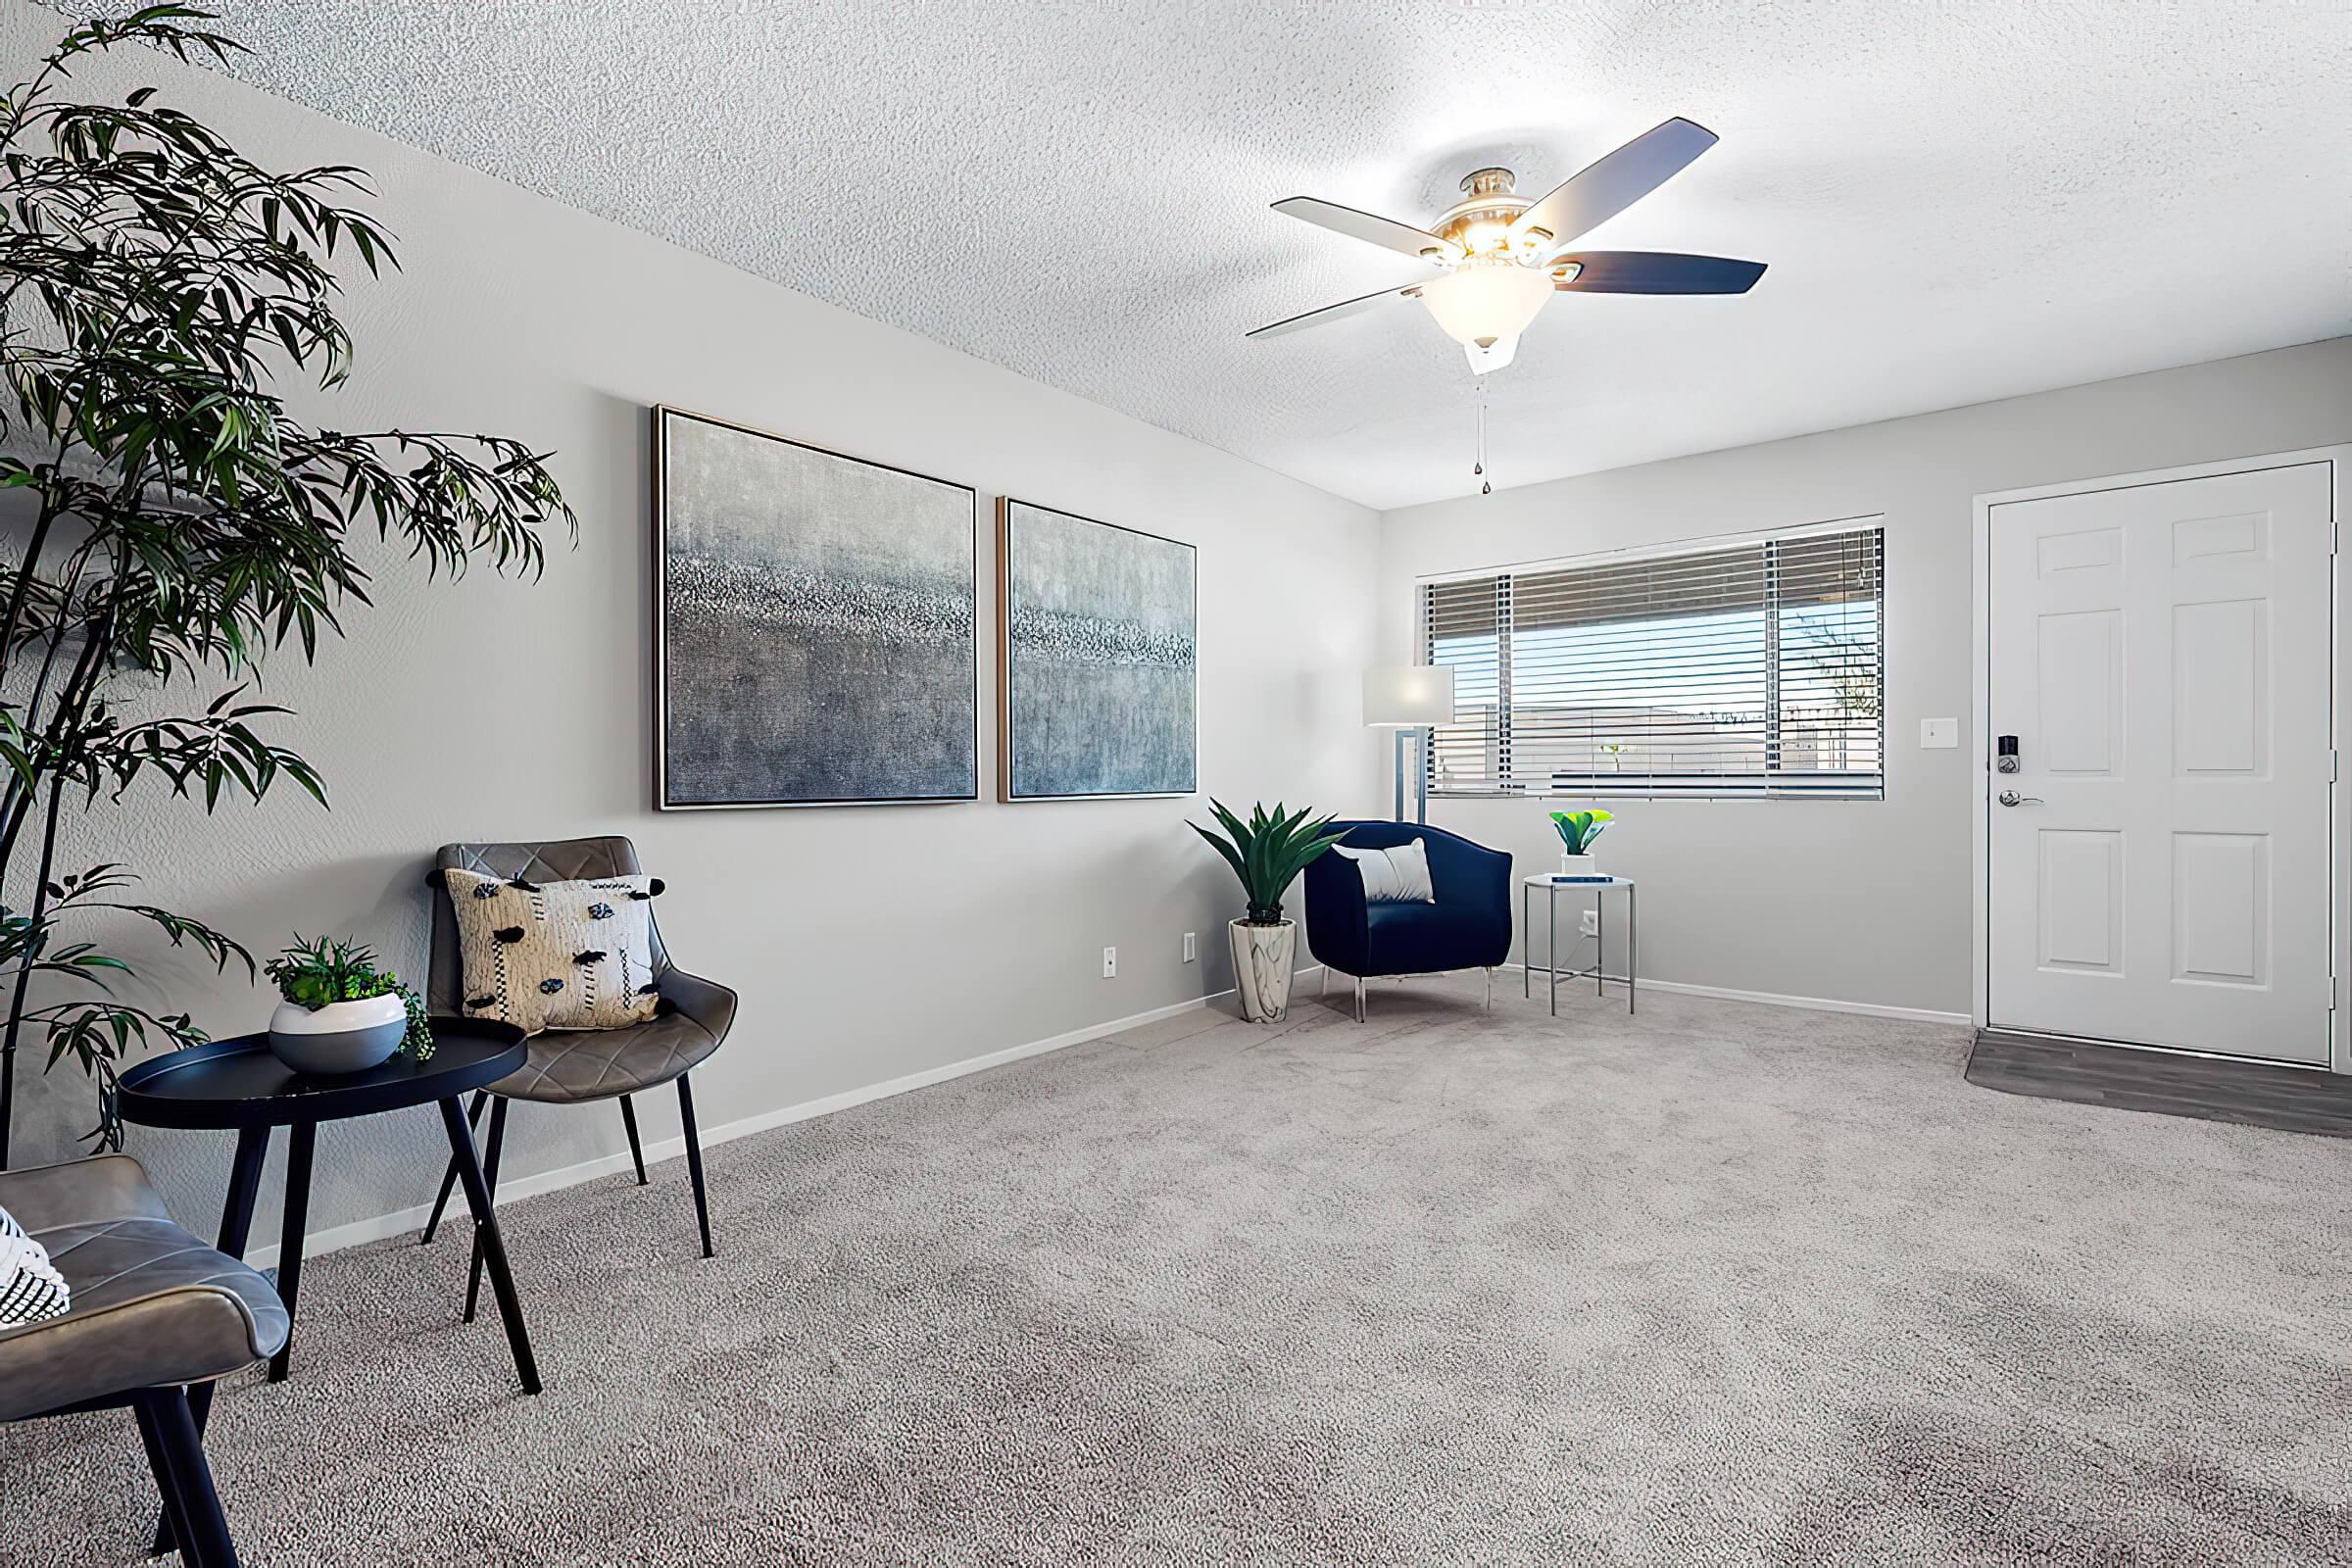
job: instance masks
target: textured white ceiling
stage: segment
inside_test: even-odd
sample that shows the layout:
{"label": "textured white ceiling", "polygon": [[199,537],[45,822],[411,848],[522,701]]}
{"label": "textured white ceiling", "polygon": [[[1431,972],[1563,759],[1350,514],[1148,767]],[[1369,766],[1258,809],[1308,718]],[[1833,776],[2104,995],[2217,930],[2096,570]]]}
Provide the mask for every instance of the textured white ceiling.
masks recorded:
{"label": "textured white ceiling", "polygon": [[1303,192],[1415,221],[1434,217],[1471,167],[1505,162],[1533,194],[1670,114],[1696,118],[1724,139],[1686,173],[1591,235],[1593,246],[1712,251],[1772,264],[1755,292],[1739,299],[1555,298],[1492,386],[1492,470],[1508,485],[2314,339],[2352,330],[2352,12],[2334,0],[207,0],[257,52],[236,73],[273,91],[1381,508],[1470,491],[1471,378],[1458,351],[1413,304],[1254,345],[1246,328],[1418,275],[1418,264],[1268,212],[1269,201]]}

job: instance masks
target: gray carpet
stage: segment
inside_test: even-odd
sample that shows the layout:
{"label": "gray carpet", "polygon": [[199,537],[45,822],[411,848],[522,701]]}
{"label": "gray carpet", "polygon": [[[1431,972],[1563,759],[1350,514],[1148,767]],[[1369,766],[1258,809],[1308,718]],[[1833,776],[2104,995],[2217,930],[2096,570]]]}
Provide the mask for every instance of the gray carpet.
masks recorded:
{"label": "gray carpet", "polygon": [[[1580,996],[1556,1024],[1510,989],[1488,1016],[1472,984],[1377,989],[1368,1027],[1309,1003],[1273,1030],[1201,1013],[714,1150],[710,1166],[721,1257],[693,1258],[679,1164],[524,1202],[508,1211],[549,1392],[516,1396],[497,1327],[453,1323],[463,1248],[388,1243],[323,1259],[306,1277],[296,1378],[276,1389],[243,1378],[223,1393],[211,1450],[250,1563],[552,1564],[2333,1562],[2352,1560],[2352,1316],[2342,1142],[2008,1097],[1963,1083],[1964,1031],[1658,996],[1636,1021]],[[123,1564],[138,1556],[147,1485],[128,1421],[91,1416],[0,1433],[0,1554],[9,1564]]]}

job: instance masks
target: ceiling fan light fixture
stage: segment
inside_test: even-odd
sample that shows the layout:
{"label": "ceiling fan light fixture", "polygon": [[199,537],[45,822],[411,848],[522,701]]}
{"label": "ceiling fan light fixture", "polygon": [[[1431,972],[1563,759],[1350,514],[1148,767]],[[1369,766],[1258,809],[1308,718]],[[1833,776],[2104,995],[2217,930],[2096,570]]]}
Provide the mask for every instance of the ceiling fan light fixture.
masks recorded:
{"label": "ceiling fan light fixture", "polygon": [[1464,352],[1473,374],[1481,376],[1505,368],[1513,362],[1519,338],[1514,336],[1499,339],[1485,348],[1476,344],[1464,345]]}
{"label": "ceiling fan light fixture", "polygon": [[1512,344],[1553,294],[1551,274],[1508,263],[1471,263],[1421,286],[1421,298],[1440,327],[1476,356],[1481,350],[1492,356],[1500,345]]}

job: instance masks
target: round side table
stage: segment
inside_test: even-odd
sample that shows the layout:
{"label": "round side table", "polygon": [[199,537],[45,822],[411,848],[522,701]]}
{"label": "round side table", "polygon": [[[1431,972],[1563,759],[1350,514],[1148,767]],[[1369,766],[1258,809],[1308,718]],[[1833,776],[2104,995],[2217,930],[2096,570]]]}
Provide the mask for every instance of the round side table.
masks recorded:
{"label": "round side table", "polygon": [[[237,1146],[218,1241],[219,1250],[241,1259],[247,1246],[255,1201],[272,1128],[287,1127],[289,1142],[277,1288],[291,1319],[296,1310],[318,1123],[365,1116],[435,1102],[439,1105],[459,1180],[465,1188],[522,1390],[534,1396],[542,1389],[488,1189],[460,1097],[509,1075],[526,1060],[525,1037],[519,1029],[496,1021],[435,1016],[430,1020],[436,1049],[422,1064],[401,1054],[365,1072],[327,1077],[302,1074],[278,1061],[263,1033],[220,1040],[151,1058],[122,1074],[119,1108],[124,1122],[167,1128],[236,1130]],[[271,1382],[287,1376],[293,1338],[290,1328],[286,1346],[270,1364]],[[210,1386],[197,1392],[199,1426],[209,1408]]]}
{"label": "round side table", "polygon": [[[1636,1012],[1636,965],[1638,937],[1634,880],[1626,877],[1583,878],[1544,873],[1523,876],[1521,934],[1524,995],[1532,998],[1532,974],[1546,973],[1551,1014],[1557,1015],[1557,986],[1562,979],[1594,978],[1596,995],[1605,995],[1605,944],[1606,940],[1605,894],[1622,890],[1625,903],[1625,980],[1629,1014]],[[1595,962],[1591,970],[1560,971],[1557,956],[1558,912],[1557,900],[1560,892],[1592,892],[1595,916]],[[1535,966],[1532,961],[1532,898],[1537,889],[1544,889],[1547,900],[1547,966]]]}

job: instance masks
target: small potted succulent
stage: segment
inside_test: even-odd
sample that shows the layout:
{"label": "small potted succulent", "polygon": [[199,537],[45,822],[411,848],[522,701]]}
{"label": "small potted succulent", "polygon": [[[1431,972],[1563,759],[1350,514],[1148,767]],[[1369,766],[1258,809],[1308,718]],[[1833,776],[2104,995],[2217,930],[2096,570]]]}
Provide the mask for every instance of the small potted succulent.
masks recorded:
{"label": "small potted succulent", "polygon": [[1549,817],[1563,844],[1559,873],[1564,876],[1602,876],[1592,851],[1592,844],[1613,819],[1613,813],[1603,809],[1572,811],[1551,811]]}
{"label": "small potted succulent", "polygon": [[1296,948],[1296,922],[1283,917],[1281,899],[1298,872],[1345,837],[1345,833],[1326,833],[1330,815],[1310,821],[1308,808],[1292,814],[1279,803],[1270,813],[1260,803],[1247,822],[1212,799],[1210,808],[1226,833],[1222,837],[1196,823],[1188,823],[1225,858],[1243,884],[1248,904],[1246,918],[1228,923],[1238,990],[1246,1018],[1253,1022],[1279,1021],[1287,1016]]}
{"label": "small potted succulent", "polygon": [[282,999],[271,1018],[269,1034],[271,1051],[285,1064],[301,1072],[316,1074],[352,1073],[374,1067],[402,1049],[418,1062],[430,1057],[433,1041],[423,1002],[393,973],[376,968],[376,956],[367,946],[322,938],[309,942],[297,936],[295,943],[266,964],[265,972],[277,986]]}

